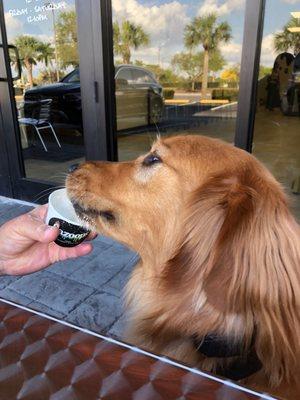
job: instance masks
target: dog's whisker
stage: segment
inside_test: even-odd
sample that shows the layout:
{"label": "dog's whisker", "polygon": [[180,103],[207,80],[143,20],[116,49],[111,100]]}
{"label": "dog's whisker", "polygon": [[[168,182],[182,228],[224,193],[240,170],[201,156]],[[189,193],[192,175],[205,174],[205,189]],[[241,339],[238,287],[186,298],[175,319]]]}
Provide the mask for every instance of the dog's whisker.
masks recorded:
{"label": "dog's whisker", "polygon": [[147,134],[149,142],[149,147],[151,148],[153,145],[155,141],[155,138],[152,136],[154,136],[151,132],[147,132]]}
{"label": "dog's whisker", "polygon": [[161,138],[161,133],[157,123],[154,121],[153,122],[154,126],[155,124],[156,132],[156,140],[160,140]]}
{"label": "dog's whisker", "polygon": [[60,172],[62,173],[58,173],[53,176],[52,175],[52,179],[58,178],[59,179],[66,179],[66,178],[68,175],[68,173],[64,173]]}
{"label": "dog's whisker", "polygon": [[46,189],[37,194],[37,195],[33,200],[34,203],[39,201],[40,200],[44,197],[48,196],[50,192],[61,189],[65,188],[65,186],[59,185],[60,186],[56,186],[49,188]]}

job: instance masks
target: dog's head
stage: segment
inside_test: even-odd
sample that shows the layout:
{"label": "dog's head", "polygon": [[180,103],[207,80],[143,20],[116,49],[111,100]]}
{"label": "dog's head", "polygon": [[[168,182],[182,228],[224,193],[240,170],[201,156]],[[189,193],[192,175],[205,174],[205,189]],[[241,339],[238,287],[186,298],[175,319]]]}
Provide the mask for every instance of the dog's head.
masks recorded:
{"label": "dog's head", "polygon": [[[110,236],[128,245],[140,254],[144,265],[160,276],[162,285],[166,291],[177,293],[174,302],[193,298],[197,306],[182,313],[187,318],[199,319],[199,328],[204,326],[200,308],[204,301],[216,310],[213,328],[221,327],[222,315],[240,315],[243,322],[242,330],[250,341],[255,330],[257,352],[266,369],[272,372],[272,379],[278,382],[284,374],[289,375],[295,362],[295,352],[299,350],[298,336],[300,328],[299,313],[300,283],[300,258],[299,227],[289,212],[285,196],[280,186],[267,170],[250,154],[218,140],[197,136],[180,136],[156,140],[149,153],[131,162],[118,163],[88,162],[69,175],[67,182],[68,194],[79,215],[99,232]],[[188,326],[188,322],[181,321],[181,326]],[[196,298],[200,291],[202,297]]]}
{"label": "dog's head", "polygon": [[158,139],[147,154],[142,156],[131,162],[114,163],[102,162],[88,162],[82,165],[68,177],[67,184],[68,194],[80,217],[93,226],[97,231],[110,236],[128,245],[145,257],[149,255],[152,257],[163,249],[169,248],[175,245],[176,233],[180,229],[188,201],[192,193],[208,181],[210,177],[223,173],[227,170],[233,171],[238,169],[248,157],[247,154],[219,141],[202,137],[190,136]]}

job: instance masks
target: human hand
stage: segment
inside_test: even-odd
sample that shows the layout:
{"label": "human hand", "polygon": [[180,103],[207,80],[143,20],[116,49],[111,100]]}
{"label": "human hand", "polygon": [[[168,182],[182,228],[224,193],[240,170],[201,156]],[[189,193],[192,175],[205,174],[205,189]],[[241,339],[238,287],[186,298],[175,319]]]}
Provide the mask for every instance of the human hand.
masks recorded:
{"label": "human hand", "polygon": [[86,255],[92,251],[92,245],[88,243],[83,243],[75,247],[69,248],[63,248],[54,243],[59,233],[59,228],[46,225],[44,221],[47,211],[47,204],[36,208],[30,212],[22,215],[4,224],[0,229],[0,274],[11,275],[23,275],[32,273],[44,268],[55,262]]}

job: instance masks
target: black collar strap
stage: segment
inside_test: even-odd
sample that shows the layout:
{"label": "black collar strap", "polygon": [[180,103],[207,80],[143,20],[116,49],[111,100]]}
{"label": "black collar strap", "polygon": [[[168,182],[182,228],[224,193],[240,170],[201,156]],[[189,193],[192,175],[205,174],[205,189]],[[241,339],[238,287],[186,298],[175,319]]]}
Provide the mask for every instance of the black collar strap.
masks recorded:
{"label": "black collar strap", "polygon": [[231,341],[226,337],[215,334],[207,334],[201,341],[194,335],[193,340],[195,346],[199,352],[207,357],[223,358],[232,357],[236,357],[229,366],[223,367],[219,367],[216,372],[218,374],[230,379],[237,380],[243,379],[260,370],[262,365],[257,356],[254,346],[255,337],[253,336],[250,347],[247,353],[243,350],[243,344],[238,342]]}

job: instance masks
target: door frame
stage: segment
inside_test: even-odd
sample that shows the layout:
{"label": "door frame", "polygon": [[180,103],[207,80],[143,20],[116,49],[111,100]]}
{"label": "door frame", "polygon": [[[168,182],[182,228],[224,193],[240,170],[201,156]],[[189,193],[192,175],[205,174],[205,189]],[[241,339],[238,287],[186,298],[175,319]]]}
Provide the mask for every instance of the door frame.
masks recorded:
{"label": "door frame", "polygon": [[103,0],[76,0],[77,19],[80,62],[80,75],[83,118],[84,133],[86,138],[86,158],[89,160],[107,160],[112,161],[117,159],[116,113],[115,96],[114,66],[113,53],[112,49],[113,45],[113,37],[112,20],[108,18],[111,13],[111,3]]}
{"label": "door frame", "polygon": [[265,5],[266,0],[246,0],[245,17],[241,62],[241,73],[240,77],[239,90],[237,114],[235,138],[235,146],[243,149],[251,153],[252,152],[253,136],[255,120],[257,99],[257,94],[261,48],[264,27]]}

